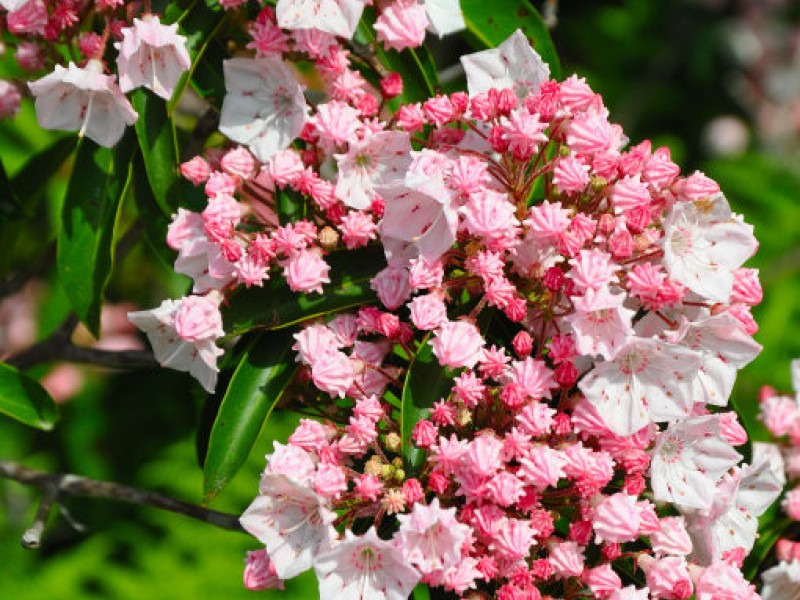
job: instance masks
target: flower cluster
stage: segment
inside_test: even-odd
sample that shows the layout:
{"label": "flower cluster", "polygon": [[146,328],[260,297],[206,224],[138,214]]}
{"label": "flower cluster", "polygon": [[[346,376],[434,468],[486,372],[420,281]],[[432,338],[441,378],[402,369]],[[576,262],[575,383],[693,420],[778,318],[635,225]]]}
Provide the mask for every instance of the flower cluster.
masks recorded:
{"label": "flower cluster", "polygon": [[[0,5],[0,27],[5,26],[14,37],[9,39],[19,68],[33,75],[48,71],[45,76],[26,84],[36,101],[38,123],[46,129],[75,131],[106,147],[114,146],[138,116],[124,94],[140,86],[167,100],[172,97],[182,75],[191,65],[186,36],[178,34],[178,23],[163,24],[160,17],[149,10],[150,2],[125,3],[120,0],[59,0],[47,3],[42,0],[1,0]],[[348,40],[352,38],[366,5],[371,4],[365,0],[279,0],[275,9],[267,6],[248,30],[252,41],[247,45],[260,57],[279,57],[291,48],[336,61],[339,44],[335,36]],[[395,0],[383,4],[374,24],[378,40],[387,48],[401,50],[422,45],[427,30],[440,36],[462,30],[465,26],[458,0]],[[275,131],[268,136],[252,125],[245,130],[228,123],[221,130],[233,140],[251,142],[258,136],[268,149],[277,143],[285,148],[300,131],[294,131],[288,138]],[[19,109],[24,83],[0,80],[0,118],[13,117]],[[111,40],[117,52],[115,69],[104,63]],[[244,3],[240,0],[218,0],[224,10],[236,10]],[[59,63],[63,56],[79,56],[79,62]],[[338,82],[345,88],[351,83],[358,87],[359,80],[345,81]],[[269,83],[273,92],[281,93],[277,83]],[[251,76],[258,64],[249,63]],[[265,110],[260,119],[269,118]],[[287,36],[281,28],[292,31]]]}
{"label": "flower cluster", "polygon": [[[250,53],[224,62],[226,90],[218,127],[232,145],[209,149],[181,165],[181,174],[205,192],[203,211],[177,210],[166,241],[177,254],[175,270],[193,279],[192,294],[128,316],[146,334],[161,365],[191,373],[209,393],[216,389],[225,302],[242,289],[277,280],[296,294],[324,294],[333,276],[330,257],[377,247],[386,260],[369,281],[377,303],[306,324],[295,335],[299,373],[293,383],[326,418],[304,419],[285,445],[277,443],[242,523],[265,547],[248,555],[244,581],[249,588],[281,587],[284,580],[313,567],[324,596],[404,599],[419,582],[463,595],[471,590],[511,598],[757,598],[738,568],[755,541],[757,519],[782,489],[771,463],[758,455],[745,466],[737,449],[748,437],[726,406],[737,372],[759,353],[750,307],[762,300],[757,271],[742,266],[758,246],[749,225],[733,212],[715,182],[698,172],[682,177],[668,150],[646,143],[631,147],[598,95],[577,75],[558,82],[519,30],[498,48],[462,57],[468,90],[391,108],[405,85],[396,72],[370,82],[361,74],[366,62],[347,48],[367,2],[357,0],[280,1],[248,24]],[[60,9],[58,36],[77,36],[87,62],[61,67],[30,85],[44,127],[78,130],[102,145],[113,145],[136,116],[123,93],[142,85],[169,99],[189,61],[183,36],[151,14],[135,18],[118,2],[95,2],[108,25],[98,38],[77,33],[83,4],[62,2],[16,33],[45,41]],[[383,47],[397,50],[421,44],[426,29],[441,35],[464,27],[457,1],[397,0],[378,6],[374,28]],[[309,95],[291,61],[301,56],[325,92]],[[109,37],[116,36],[118,85],[101,61]],[[16,12],[45,6],[38,0],[2,3],[10,25]]]}
{"label": "flower cluster", "polygon": [[[800,360],[794,360],[791,365],[794,388],[794,395],[780,394],[774,389],[766,385],[761,391],[761,405],[760,418],[775,439],[774,443],[765,443],[761,442],[753,444],[753,451],[764,457],[769,463],[786,491],[781,504],[783,511],[790,521],[796,525],[800,520]],[[800,542],[783,536],[775,545],[775,553],[778,563],[762,574],[763,585],[762,596],[765,600],[794,600],[800,597]]]}

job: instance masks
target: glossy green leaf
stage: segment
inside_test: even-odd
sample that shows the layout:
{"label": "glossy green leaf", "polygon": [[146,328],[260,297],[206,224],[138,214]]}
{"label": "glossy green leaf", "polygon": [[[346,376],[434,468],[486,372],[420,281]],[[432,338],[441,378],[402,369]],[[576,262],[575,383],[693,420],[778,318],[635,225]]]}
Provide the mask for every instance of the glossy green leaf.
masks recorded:
{"label": "glossy green leaf", "polygon": [[297,369],[297,364],[294,359],[292,330],[275,332],[264,332],[258,335],[245,350],[241,360],[231,379],[211,431],[204,469],[204,498],[207,503],[220,493],[245,462],[263,425],[282,397]]}
{"label": "glossy green leaf", "polygon": [[57,418],[57,410],[54,401],[43,387],[35,380],[8,364],[0,363],[0,412],[14,419],[32,427],[43,430],[51,430]]}
{"label": "glossy green leaf", "polygon": [[282,225],[292,223],[305,217],[306,213],[306,199],[302,194],[288,188],[279,188],[276,192],[276,203],[279,220]]}
{"label": "glossy green leaf", "polygon": [[376,301],[376,297],[370,286],[370,281],[383,266],[383,257],[378,248],[367,248],[354,251],[341,251],[330,255],[325,259],[331,267],[330,274],[331,283],[323,285],[323,294],[291,292],[283,277],[277,275],[265,283],[264,287],[240,291],[231,297],[228,307],[223,311],[226,332],[230,335],[238,335],[257,328],[276,329],[288,327],[302,321],[330,313],[356,308]]}
{"label": "glossy green leaf", "polygon": [[203,0],[195,0],[174,20],[179,23],[179,32],[187,37],[187,49],[191,58],[191,67],[180,79],[167,106],[168,113],[172,114],[178,104],[187,85],[194,77],[197,69],[210,43],[225,21],[229,13],[223,10],[219,2],[207,2]]}
{"label": "glossy green leaf", "polygon": [[372,25],[374,21],[374,12],[368,9],[358,26],[355,37],[359,43],[367,45],[373,49],[380,63],[390,71],[399,73],[403,79],[404,89],[401,98],[403,102],[422,102],[435,95],[439,89],[438,72],[430,52],[424,46],[414,49],[407,49],[401,52],[393,50],[385,50],[382,45],[377,42],[375,31]]}
{"label": "glossy green leaf", "polygon": [[171,221],[170,213],[166,213],[156,199],[147,177],[142,155],[137,153],[133,164],[132,179],[135,203],[140,219],[144,226],[144,236],[147,243],[166,266],[172,269],[175,259],[175,252],[166,245],[166,237],[169,225]]}
{"label": "glossy green leaf", "polygon": [[424,453],[412,443],[412,433],[415,425],[421,420],[427,417],[430,409],[447,391],[451,381],[433,353],[429,335],[423,340],[417,353],[409,367],[404,383],[401,400],[401,432],[404,464],[406,472],[413,475],[420,469],[424,461]]}
{"label": "glossy green leaf", "polygon": [[548,30],[540,14],[529,0],[492,0],[491,5],[484,0],[461,0],[461,5],[468,31],[467,37],[479,48],[495,48],[518,29],[522,30],[541,57],[550,67],[551,78],[561,79],[561,70],[559,58]]}
{"label": "glossy green leaf", "polygon": [[73,171],[62,210],[62,219],[58,235],[57,261],[59,278],[74,311],[95,337],[99,337],[100,317],[104,291],[110,277],[113,264],[113,239],[119,208],[130,179],[132,154],[134,146],[134,134],[130,130],[114,148],[104,148],[85,138],[80,142]]}
{"label": "glossy green leaf", "polygon": [[139,117],[135,124],[135,128],[146,174],[154,197],[164,214],[171,214],[176,208],[175,188],[179,180],[178,173],[178,153],[173,122],[167,113],[167,103],[148,89],[139,88],[131,94],[131,102]]}

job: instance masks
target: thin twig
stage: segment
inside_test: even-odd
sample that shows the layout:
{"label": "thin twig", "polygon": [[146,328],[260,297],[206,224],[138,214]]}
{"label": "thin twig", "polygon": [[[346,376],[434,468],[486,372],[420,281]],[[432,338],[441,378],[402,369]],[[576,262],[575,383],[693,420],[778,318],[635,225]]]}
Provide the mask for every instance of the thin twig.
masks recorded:
{"label": "thin twig", "polygon": [[53,503],[63,496],[73,496],[109,499],[133,504],[142,505],[183,515],[226,530],[244,532],[237,515],[220,512],[150,491],[111,482],[101,481],[71,474],[56,474],[32,469],[11,461],[0,460],[0,477],[16,481],[22,484],[43,489],[44,495],[32,527],[27,530],[23,539],[23,545],[30,548],[37,547],[48,515]]}
{"label": "thin twig", "polygon": [[76,315],[72,314],[49,337],[18,353],[6,359],[7,363],[21,370],[27,369],[39,364],[57,361],[96,365],[112,368],[127,369],[156,367],[158,363],[150,352],[134,350],[112,351],[75,345],[71,338],[78,321]]}

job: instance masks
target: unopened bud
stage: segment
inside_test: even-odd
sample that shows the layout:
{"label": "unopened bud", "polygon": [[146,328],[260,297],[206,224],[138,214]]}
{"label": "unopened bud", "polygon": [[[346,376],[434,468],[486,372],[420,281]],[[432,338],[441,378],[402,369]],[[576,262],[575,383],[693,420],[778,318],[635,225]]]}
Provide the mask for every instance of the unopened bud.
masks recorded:
{"label": "unopened bud", "polygon": [[364,472],[369,475],[373,476],[378,477],[382,476],[383,465],[378,457],[375,456],[367,462],[364,468]]}
{"label": "unopened bud", "polygon": [[393,459],[391,463],[396,469],[401,469],[403,466],[403,459],[398,457],[394,459]]}
{"label": "unopened bud", "polygon": [[319,243],[327,252],[335,249],[338,244],[340,237],[338,232],[329,226],[325,226],[319,233]]}
{"label": "unopened bud", "polygon": [[465,407],[466,406],[461,406],[457,412],[457,421],[460,427],[464,427],[472,422],[472,411]]}
{"label": "unopened bud", "polygon": [[405,478],[405,472],[402,468],[395,470],[394,477],[397,482],[402,482]]}
{"label": "unopened bud", "polygon": [[595,176],[591,180],[591,185],[592,189],[596,192],[600,192],[606,187],[608,183],[606,179],[602,177]]}
{"label": "unopened bud", "polygon": [[402,441],[400,437],[397,433],[392,432],[388,434],[385,439],[385,445],[387,449],[391,452],[395,453],[399,452],[402,448]]}
{"label": "unopened bud", "polygon": [[384,479],[388,479],[392,478],[396,469],[393,465],[386,464],[381,466],[381,477]]}

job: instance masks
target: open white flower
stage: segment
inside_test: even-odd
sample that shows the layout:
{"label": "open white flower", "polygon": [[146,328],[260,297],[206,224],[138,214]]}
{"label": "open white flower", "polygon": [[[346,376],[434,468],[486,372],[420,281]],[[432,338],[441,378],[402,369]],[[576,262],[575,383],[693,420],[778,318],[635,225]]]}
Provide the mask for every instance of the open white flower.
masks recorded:
{"label": "open white flower", "polygon": [[761,596],[763,600],[800,600],[800,561],[795,561],[789,562],[781,562],[775,566],[765,571],[762,575],[763,587],[761,591]]}
{"label": "open white flower", "polygon": [[668,344],[655,339],[645,339],[633,337],[619,350],[613,360],[600,363],[580,381],[579,387],[586,397],[596,408],[610,430],[620,436],[629,436],[652,422],[669,421],[688,417],[694,402],[691,379],[695,377],[701,362],[701,355],[684,347]]}
{"label": "open white flower", "polygon": [[336,191],[336,195],[349,207],[361,210],[369,207],[375,196],[375,186],[402,180],[411,162],[411,147],[408,134],[404,132],[384,131],[368,136],[364,140],[351,142],[346,154],[335,155],[339,169]]}
{"label": "open white flower", "polygon": [[126,127],[137,120],[138,115],[118,87],[114,75],[104,75],[101,61],[91,59],[83,69],[70,62],[67,68],[56,64],[54,72],[28,85],[35,98],[35,108],[39,124],[46,129],[69,131],[78,131],[79,136],[85,136],[104,147],[113,147],[122,136]]}
{"label": "open white flower", "polygon": [[242,526],[264,544],[277,574],[280,579],[289,579],[311,568],[317,555],[328,549],[336,534],[332,524],[336,515],[329,508],[325,499],[308,487],[297,482],[282,474],[265,473],[262,477],[259,489],[260,493],[240,518]]}
{"label": "open white flower", "polygon": [[703,416],[670,425],[667,430],[657,435],[652,455],[650,474],[655,500],[671,502],[683,508],[711,509],[716,482],[726,472],[741,460],[742,456],[722,437],[720,422],[718,416]]}
{"label": "open white flower", "polygon": [[453,33],[466,29],[466,25],[460,5],[459,0],[424,0],[423,3],[425,11],[429,21],[428,31],[441,37]]}
{"label": "open white flower", "polygon": [[753,234],[753,227],[732,213],[725,197],[721,193],[712,197],[692,202],[677,202],[664,223],[663,251],[665,267],[671,278],[698,294],[716,302],[727,302],[731,294],[735,272],[757,249],[758,243]]}
{"label": "open white flower", "polygon": [[265,162],[274,154],[287,148],[300,133],[306,121],[308,110],[302,89],[292,70],[278,57],[268,56],[261,58],[232,58],[223,63],[227,93],[222,106],[219,130],[230,139],[246,145],[261,162]]}
{"label": "open white flower", "polygon": [[366,4],[366,0],[278,0],[276,8],[277,24],[284,29],[315,29],[348,39],[352,38]]}
{"label": "open white flower", "polygon": [[751,550],[757,536],[758,519],[781,493],[783,488],[766,460],[740,469],[736,468],[732,474],[726,474],[716,487],[711,508],[707,511],[687,511],[688,530],[692,539],[694,550],[691,558],[702,565],[707,565],[720,558],[724,552],[741,547],[747,552]]}
{"label": "open white flower", "polygon": [[373,526],[362,536],[355,536],[348,529],[345,533],[345,539],[335,544],[327,551],[316,557],[314,566],[319,582],[319,596],[327,600],[348,600],[359,599],[382,600],[406,600],[420,579],[420,574],[408,564],[402,554],[391,542],[383,540],[378,537]]}
{"label": "open white flower", "polygon": [[672,341],[702,354],[703,362],[696,377],[693,381],[695,388],[695,401],[722,406],[727,404],[738,370],[744,367],[758,355],[763,347],[747,334],[739,321],[729,313],[725,312],[692,322],[684,321],[678,331],[670,337]]}
{"label": "open white flower", "polygon": [[547,81],[549,76],[549,67],[532,47],[522,31],[518,29],[507,39],[496,48],[470,54],[460,58],[466,73],[469,95],[474,96],[494,88],[501,89],[512,88],[519,98],[535,93],[543,82]]}
{"label": "open white flower", "polygon": [[184,337],[180,336],[182,308],[186,314],[188,306],[183,305],[188,301],[193,304],[218,305],[220,298],[212,293],[207,298],[191,296],[177,300],[166,300],[158,307],[150,310],[127,313],[129,321],[145,333],[153,349],[154,355],[161,366],[184,372],[189,372],[208,392],[213,393],[216,385],[218,371],[217,362],[218,357],[223,354],[223,350],[216,345],[216,341],[224,332],[221,325],[221,320],[206,319],[203,336],[189,335],[184,330]]}
{"label": "open white flower", "polygon": [[114,45],[119,51],[117,63],[120,76],[120,88],[124,93],[140,86],[146,87],[165,99],[170,99],[182,73],[190,68],[191,62],[186,46],[186,37],[177,33],[178,24],[167,25],[161,24],[157,15],[145,15],[142,20],[134,18],[132,27],[122,28],[123,40]]}

